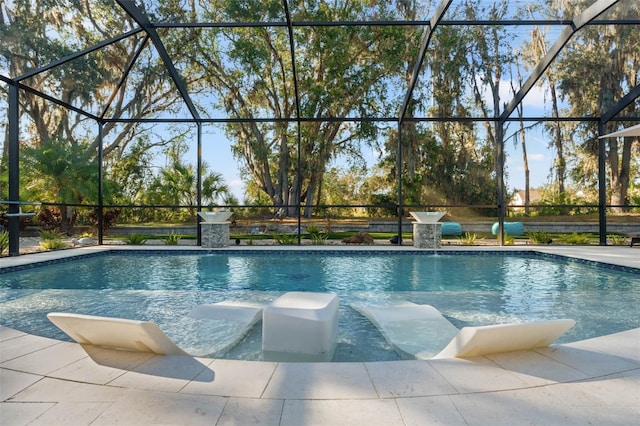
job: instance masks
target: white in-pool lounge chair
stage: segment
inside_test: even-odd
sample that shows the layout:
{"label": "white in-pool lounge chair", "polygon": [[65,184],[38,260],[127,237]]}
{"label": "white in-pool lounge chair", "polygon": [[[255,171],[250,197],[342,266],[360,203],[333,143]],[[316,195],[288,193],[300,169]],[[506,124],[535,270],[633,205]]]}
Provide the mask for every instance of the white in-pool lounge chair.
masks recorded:
{"label": "white in-pool lounge chair", "polygon": [[262,317],[262,311],[265,305],[250,302],[238,301],[224,301],[219,303],[198,305],[188,314],[188,317],[199,319],[222,320],[233,321],[242,324],[244,327],[249,328],[256,324]]}
{"label": "white in-pool lounge chair", "polygon": [[554,320],[544,320],[522,323],[514,323],[472,327],[463,327],[454,338],[434,359],[458,357],[469,357],[507,352],[529,350],[548,346],[575,325],[575,321],[571,319],[558,319]]}
{"label": "white in-pool lounge chair", "polygon": [[460,331],[442,315],[437,309],[430,305],[420,305],[406,301],[402,301],[391,304],[380,306],[372,306],[364,304],[352,304],[351,306],[372,322],[378,329],[389,344],[406,359],[430,359],[440,351]]}
{"label": "white in-pool lounge chair", "polygon": [[215,352],[217,357],[224,354],[239,344],[251,330],[262,318],[262,314],[264,305],[256,303],[241,301],[224,301],[219,303],[198,305],[186,316],[200,320],[209,320],[230,322],[227,330],[233,330],[232,337],[227,340],[225,345],[217,348]]}
{"label": "white in-pool lounge chair", "polygon": [[351,305],[370,320],[381,332],[385,338],[395,349],[404,354],[417,359],[431,359],[478,356],[506,352],[526,350],[548,346],[576,324],[572,319],[562,319],[472,327],[465,327],[459,330],[452,324],[435,308],[429,305],[419,305],[409,302],[401,302],[392,305],[380,306]]}
{"label": "white in-pool lounge chair", "polygon": [[66,313],[49,313],[47,316],[49,320],[75,341],[84,345],[91,345],[117,349],[144,352],[149,352],[162,355],[189,355],[166,336],[166,335],[154,322]]}

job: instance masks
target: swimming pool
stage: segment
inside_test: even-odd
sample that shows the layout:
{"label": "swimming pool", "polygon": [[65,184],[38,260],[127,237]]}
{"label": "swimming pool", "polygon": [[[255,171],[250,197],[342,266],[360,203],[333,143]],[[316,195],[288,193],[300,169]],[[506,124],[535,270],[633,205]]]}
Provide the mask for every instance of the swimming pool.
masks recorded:
{"label": "swimming pool", "polygon": [[294,251],[256,252],[226,251],[203,254],[196,252],[114,252],[65,262],[0,274],[0,317],[2,325],[38,335],[69,340],[45,318],[47,312],[60,311],[150,320],[155,322],[180,346],[194,355],[242,359],[260,359],[261,328],[255,326],[239,345],[226,351],[235,334],[234,325],[220,321],[195,320],[185,316],[194,306],[226,300],[243,300],[266,303],[287,291],[329,291],[340,295],[340,329],[334,361],[394,360],[399,358],[374,327],[349,305],[356,303],[382,304],[402,300],[434,305],[457,327],[537,319],[574,318],[578,324],[559,341],[572,341],[640,327],[637,307],[640,300],[640,274],[530,253],[434,254],[426,252],[306,252]]}

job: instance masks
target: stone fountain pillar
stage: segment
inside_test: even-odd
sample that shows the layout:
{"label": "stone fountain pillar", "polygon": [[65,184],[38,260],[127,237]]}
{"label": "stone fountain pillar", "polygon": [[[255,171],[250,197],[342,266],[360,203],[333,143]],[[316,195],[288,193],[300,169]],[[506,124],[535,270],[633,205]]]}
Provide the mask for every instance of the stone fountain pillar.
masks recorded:
{"label": "stone fountain pillar", "polygon": [[441,248],[442,232],[442,224],[437,221],[446,214],[442,212],[409,212],[416,220],[413,225],[413,245],[417,248],[422,248],[437,249]]}
{"label": "stone fountain pillar", "polygon": [[202,248],[215,248],[228,247],[230,238],[230,222],[200,222],[201,232]]}
{"label": "stone fountain pillar", "polygon": [[200,222],[201,230],[201,246],[204,248],[215,248],[228,247],[230,238],[230,223],[226,220],[231,216],[232,212],[199,212],[198,213],[205,221]]}
{"label": "stone fountain pillar", "polygon": [[413,245],[417,248],[426,248],[437,249],[441,248],[442,230],[441,223],[421,223],[417,222],[413,224]]}

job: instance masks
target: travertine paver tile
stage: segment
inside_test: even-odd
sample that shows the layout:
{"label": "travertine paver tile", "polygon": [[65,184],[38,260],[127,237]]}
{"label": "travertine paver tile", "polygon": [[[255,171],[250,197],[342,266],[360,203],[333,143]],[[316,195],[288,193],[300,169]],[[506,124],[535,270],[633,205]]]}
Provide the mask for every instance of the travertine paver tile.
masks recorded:
{"label": "travertine paver tile", "polygon": [[226,398],[213,396],[197,395],[186,395],[169,392],[160,392],[133,390],[129,390],[122,397],[103,412],[91,426],[109,426],[117,424],[141,426],[148,425],[188,425],[192,426],[203,425],[215,425],[220,417],[226,402]]}
{"label": "travertine paver tile", "polygon": [[27,334],[26,333],[0,325],[0,342],[2,342],[19,337],[25,336]]}
{"label": "travertine paver tile", "polygon": [[534,425],[582,426],[586,424],[585,417],[580,411],[559,402],[557,398],[552,395],[546,387],[500,392],[475,393],[460,395],[451,395],[451,400],[465,420],[465,424],[482,426],[489,425],[495,426]]}
{"label": "travertine paver tile", "polygon": [[5,402],[0,404],[0,422],[2,425],[21,426],[30,424],[30,423],[55,405],[54,403],[25,403]]}
{"label": "travertine paver tile", "polygon": [[138,389],[144,389],[169,392],[178,392],[192,380],[205,371],[212,360],[194,358],[186,356],[177,356],[159,355],[152,358],[115,379],[109,385]]}
{"label": "travertine paver tile", "polygon": [[584,372],[592,377],[610,374],[639,367],[638,363],[629,359],[610,355],[599,352],[566,346],[560,346],[558,347],[538,349],[537,352],[562,363]]}
{"label": "travertine paver tile", "polygon": [[264,393],[263,398],[284,399],[322,399],[326,398],[339,399],[355,399],[378,398],[377,394],[366,370],[362,363],[279,363]]}
{"label": "travertine paver tile", "polygon": [[75,382],[50,378],[44,378],[14,396],[12,401],[29,402],[60,402],[64,401],[71,402],[112,402],[118,399],[126,390],[120,388]]}
{"label": "travertine paver tile", "polygon": [[1,368],[0,371],[0,401],[4,401],[33,384],[42,379],[42,376]]}
{"label": "travertine paver tile", "polygon": [[85,346],[84,349],[88,352],[88,356],[54,371],[48,374],[48,376],[69,380],[80,381],[97,384],[107,384],[125,373],[129,370],[138,366],[153,357],[154,355],[150,353],[135,352],[131,351],[114,350]]}
{"label": "travertine paver tile", "polygon": [[8,368],[21,371],[26,371],[37,374],[45,375],[60,368],[68,365],[76,361],[87,357],[87,355],[80,345],[67,342],[60,342],[59,344],[53,345],[2,363],[2,367]]}
{"label": "travertine paver tile", "polygon": [[559,400],[568,405],[579,408],[590,407],[599,407],[615,409],[626,407],[635,409],[640,415],[640,387],[637,380],[619,375],[614,376],[595,378],[588,381],[583,381],[575,383],[559,384],[549,387],[550,392]]}
{"label": "travertine paver tile", "polygon": [[501,367],[512,372],[529,385],[536,386],[555,383],[572,381],[589,378],[590,376],[584,372],[564,364],[534,351],[520,351],[516,352],[488,355],[486,357]]}
{"label": "travertine paver tile", "polygon": [[522,388],[527,386],[526,382],[516,375],[498,366],[488,359],[483,357],[475,357],[473,358],[464,358],[440,359],[428,361],[443,377],[450,384],[460,393],[491,391]]}
{"label": "travertine paver tile", "polygon": [[429,397],[407,398],[398,398],[396,401],[402,416],[407,426],[442,425],[465,425],[464,419],[456,407],[451,400],[449,396],[427,396]]}
{"label": "travertine paver tile", "polygon": [[242,397],[257,398],[261,397],[274,372],[277,364],[269,362],[261,362],[230,360],[224,360],[220,359],[215,361],[204,371],[182,389],[181,393],[187,393]]}
{"label": "travertine paver tile", "polygon": [[628,378],[640,382],[640,368],[624,372],[623,375]]}
{"label": "travertine paver tile", "polygon": [[634,361],[640,364],[640,328],[634,329],[600,337],[584,340],[563,345],[567,347],[602,353],[617,356],[625,359],[629,361]]}
{"label": "travertine paver tile", "polygon": [[225,406],[219,421],[216,426],[258,425],[263,426],[279,426],[282,414],[284,401],[275,399],[232,398],[230,398]]}
{"label": "travertine paver tile", "polygon": [[378,393],[381,398],[398,397],[406,397],[436,395],[444,395],[458,392],[455,388],[448,383],[433,367],[430,363],[423,361],[398,361],[394,362],[386,362],[366,363],[365,365]]}
{"label": "travertine paver tile", "polygon": [[62,402],[57,404],[34,420],[29,426],[50,426],[54,425],[75,426],[80,426],[91,425],[97,417],[109,407],[112,403],[71,402],[70,402]]}
{"label": "travertine paver tile", "polygon": [[61,342],[57,340],[27,334],[22,336],[4,341],[0,346],[0,363],[6,362],[21,356],[35,352],[47,347],[60,344]]}
{"label": "travertine paver tile", "polygon": [[640,410],[636,407],[628,407],[608,409],[604,409],[601,407],[582,407],[579,409],[580,417],[584,419],[583,424],[615,426],[637,426],[640,415]]}
{"label": "travertine paver tile", "polygon": [[284,406],[282,417],[281,426],[320,425],[379,426],[405,426],[394,399],[373,399],[371,400],[286,400]]}

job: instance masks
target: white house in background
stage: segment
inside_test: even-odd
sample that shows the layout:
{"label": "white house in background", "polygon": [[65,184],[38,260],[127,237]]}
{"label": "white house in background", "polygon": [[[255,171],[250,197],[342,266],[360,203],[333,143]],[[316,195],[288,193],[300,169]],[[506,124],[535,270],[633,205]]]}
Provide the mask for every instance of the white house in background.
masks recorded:
{"label": "white house in background", "polygon": [[[513,195],[510,204],[516,206],[525,206],[525,190],[516,190]],[[543,200],[542,199],[542,194],[540,190],[536,189],[529,189],[530,204]],[[517,211],[524,210],[524,207],[513,207],[513,210]]]}

